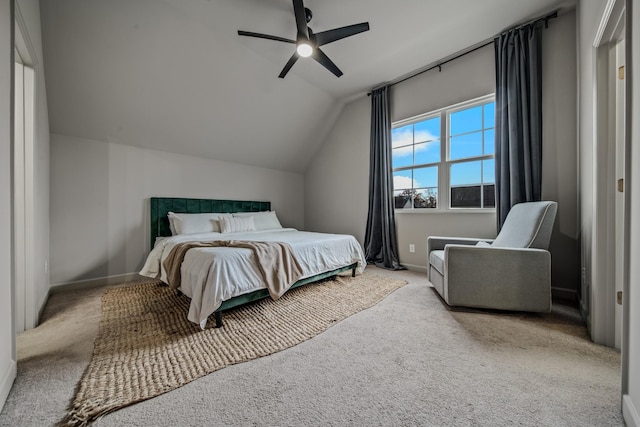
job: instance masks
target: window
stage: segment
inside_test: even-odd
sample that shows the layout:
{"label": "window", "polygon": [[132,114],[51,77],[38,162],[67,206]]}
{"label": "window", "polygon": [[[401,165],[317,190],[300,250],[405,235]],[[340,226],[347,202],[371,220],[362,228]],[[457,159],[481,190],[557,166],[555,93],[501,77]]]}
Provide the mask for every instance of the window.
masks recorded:
{"label": "window", "polygon": [[395,209],[410,209],[491,208],[495,206],[494,115],[494,106],[493,95],[492,95],[395,123],[392,129],[392,160]]}

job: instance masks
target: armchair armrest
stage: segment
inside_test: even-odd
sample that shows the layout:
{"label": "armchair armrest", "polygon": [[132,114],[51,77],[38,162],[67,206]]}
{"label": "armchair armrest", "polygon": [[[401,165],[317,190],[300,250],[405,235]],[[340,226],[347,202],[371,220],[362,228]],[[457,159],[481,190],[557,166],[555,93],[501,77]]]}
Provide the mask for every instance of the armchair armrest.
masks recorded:
{"label": "armchair armrest", "polygon": [[456,237],[429,236],[427,239],[427,254],[434,250],[444,250],[446,245],[452,244],[474,246],[480,241],[484,241],[488,243],[493,242],[493,239],[472,238]]}
{"label": "armchair armrest", "polygon": [[452,244],[445,247],[445,274],[447,282],[447,294],[445,298],[449,304],[454,305],[543,312],[551,311],[551,255],[547,250],[527,248],[482,247]]}

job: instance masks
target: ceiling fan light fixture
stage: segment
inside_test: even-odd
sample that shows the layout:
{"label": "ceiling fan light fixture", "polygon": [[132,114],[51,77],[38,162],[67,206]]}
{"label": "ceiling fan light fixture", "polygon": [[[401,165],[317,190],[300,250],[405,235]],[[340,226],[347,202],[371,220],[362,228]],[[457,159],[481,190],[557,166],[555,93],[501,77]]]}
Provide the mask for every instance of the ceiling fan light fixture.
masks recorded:
{"label": "ceiling fan light fixture", "polygon": [[319,47],[369,30],[369,23],[365,22],[315,33],[312,30],[308,25],[313,15],[309,9],[304,7],[303,0],[292,0],[297,32],[297,36],[295,40],[277,36],[246,31],[238,30],[238,35],[258,38],[288,43],[296,45],[296,49],[278,76],[280,78],[284,78],[300,57],[311,57],[321,65],[339,78],[343,73]]}
{"label": "ceiling fan light fixture", "polygon": [[297,53],[302,57],[309,57],[311,56],[313,52],[313,48],[309,43],[305,42],[302,42],[297,45]]}

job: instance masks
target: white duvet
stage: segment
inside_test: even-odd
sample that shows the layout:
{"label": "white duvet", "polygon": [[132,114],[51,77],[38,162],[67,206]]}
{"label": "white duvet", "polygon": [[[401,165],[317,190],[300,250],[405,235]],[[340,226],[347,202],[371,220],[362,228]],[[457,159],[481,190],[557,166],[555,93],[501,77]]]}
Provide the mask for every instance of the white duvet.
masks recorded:
{"label": "white duvet", "polygon": [[[140,274],[149,277],[158,277],[166,283],[167,275],[162,265],[165,259],[176,244],[185,242],[223,240],[237,240],[283,242],[290,244],[302,268],[304,278],[336,269],[357,262],[357,272],[361,274],[366,264],[364,254],[360,245],[354,237],[349,235],[306,232],[290,228],[283,229],[232,233],[207,233],[171,236],[158,241],[150,253]],[[191,299],[188,319],[204,328],[208,317],[226,300],[239,295],[265,288],[251,250],[242,248],[213,247],[211,248],[195,248],[188,251],[181,267],[181,277],[180,290]]]}

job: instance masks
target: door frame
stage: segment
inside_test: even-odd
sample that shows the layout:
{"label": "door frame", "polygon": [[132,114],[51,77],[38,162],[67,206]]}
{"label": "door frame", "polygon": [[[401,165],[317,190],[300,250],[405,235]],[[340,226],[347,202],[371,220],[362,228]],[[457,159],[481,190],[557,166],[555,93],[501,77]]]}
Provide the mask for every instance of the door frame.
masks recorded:
{"label": "door frame", "polygon": [[35,145],[37,116],[36,101],[36,79],[37,55],[29,37],[27,26],[17,1],[14,5],[14,63],[20,63],[23,67],[23,100],[24,110],[30,114],[23,114],[23,142],[18,146],[15,139],[20,132],[14,129],[14,165],[13,169],[14,189],[13,193],[14,205],[14,268],[16,305],[15,309],[16,333],[36,327],[38,320],[38,314],[35,287],[35,214],[34,210],[35,192],[34,172],[35,166]]}
{"label": "door frame", "polygon": [[[611,124],[610,109],[610,47],[625,37],[625,0],[608,0],[605,10],[593,43],[595,61],[594,66],[595,85],[594,102],[595,111],[594,122],[593,168],[594,172],[593,199],[593,246],[592,257],[593,279],[591,283],[589,301],[589,324],[592,340],[597,343],[615,347],[615,306],[616,302],[615,287],[615,256],[615,209],[610,208],[615,205],[616,188],[615,161],[615,144],[610,144],[610,136],[615,130],[615,119]],[[628,244],[623,242],[623,260],[627,256]],[[623,276],[628,274],[628,262],[623,262]],[[629,139],[625,136],[625,152],[629,154]],[[628,183],[629,168],[625,168],[624,181]],[[625,215],[624,231],[628,231],[628,216]],[[625,210],[628,210],[628,192],[625,192]]]}

